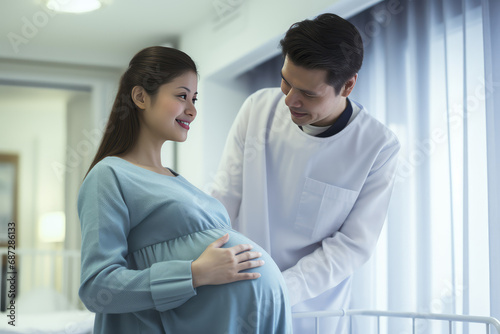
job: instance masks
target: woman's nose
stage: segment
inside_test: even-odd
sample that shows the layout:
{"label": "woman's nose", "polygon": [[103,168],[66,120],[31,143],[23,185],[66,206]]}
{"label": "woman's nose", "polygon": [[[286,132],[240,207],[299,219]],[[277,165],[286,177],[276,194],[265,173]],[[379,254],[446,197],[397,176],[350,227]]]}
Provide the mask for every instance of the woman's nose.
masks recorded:
{"label": "woman's nose", "polygon": [[194,118],[193,119],[196,117],[197,113],[197,111],[195,106],[192,102],[191,105],[186,108],[185,113],[190,116]]}

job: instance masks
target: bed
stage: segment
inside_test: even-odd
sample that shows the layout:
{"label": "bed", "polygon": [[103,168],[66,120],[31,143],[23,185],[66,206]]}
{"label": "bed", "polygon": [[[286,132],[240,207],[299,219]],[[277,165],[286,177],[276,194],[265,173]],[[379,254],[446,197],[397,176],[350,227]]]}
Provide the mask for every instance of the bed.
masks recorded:
{"label": "bed", "polygon": [[[6,248],[0,248],[1,269],[0,303],[0,334],[18,333],[57,334],[61,333],[92,334],[94,314],[86,310],[77,294],[80,277],[80,251],[67,251],[16,249],[15,256]],[[351,324],[351,333],[390,333],[391,321],[403,321],[399,325],[404,327],[404,333],[423,333],[432,332],[425,326],[430,322],[440,322],[440,333],[462,333],[465,326],[470,326],[470,333],[488,333],[500,334],[500,323],[497,319],[489,317],[442,314],[427,314],[407,312],[395,312],[372,310],[339,310],[331,312],[314,312],[294,313],[293,317],[310,319],[315,322],[318,330],[319,319],[323,317],[349,317]],[[15,326],[9,325],[11,312],[9,308],[12,299],[15,306],[13,317]],[[13,291],[16,299],[11,298]]]}
{"label": "bed", "polygon": [[22,249],[10,250],[6,248],[0,248],[1,269],[0,308],[0,333],[37,333],[42,334],[49,333],[53,334],[60,333],[91,334],[94,320],[94,314],[86,310],[80,301],[77,294],[80,276],[80,251],[65,251]]}

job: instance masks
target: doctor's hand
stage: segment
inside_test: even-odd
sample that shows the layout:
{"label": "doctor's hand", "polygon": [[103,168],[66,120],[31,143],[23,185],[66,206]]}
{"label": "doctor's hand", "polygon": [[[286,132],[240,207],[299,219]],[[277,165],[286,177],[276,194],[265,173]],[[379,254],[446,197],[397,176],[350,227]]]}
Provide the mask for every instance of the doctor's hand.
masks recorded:
{"label": "doctor's hand", "polygon": [[243,280],[255,279],[261,276],[259,273],[248,272],[242,273],[240,271],[264,265],[264,260],[252,260],[263,255],[258,252],[250,252],[253,246],[246,244],[241,244],[228,248],[221,248],[229,239],[229,235],[226,234],[209,245],[201,255],[191,264],[193,285],[194,288],[204,285],[218,285]]}

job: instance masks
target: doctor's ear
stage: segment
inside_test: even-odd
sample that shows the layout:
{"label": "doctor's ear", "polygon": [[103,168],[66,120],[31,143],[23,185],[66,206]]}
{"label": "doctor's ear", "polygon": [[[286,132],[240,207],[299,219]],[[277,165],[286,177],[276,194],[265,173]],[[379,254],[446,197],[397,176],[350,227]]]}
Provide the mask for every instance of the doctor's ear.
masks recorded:
{"label": "doctor's ear", "polygon": [[146,100],[147,94],[142,86],[134,86],[131,93],[131,97],[134,103],[139,109],[144,110],[146,105]]}
{"label": "doctor's ear", "polygon": [[341,92],[341,95],[344,97],[348,97],[352,91],[355,85],[357,80],[358,75],[357,72],[354,76],[345,83],[343,88]]}

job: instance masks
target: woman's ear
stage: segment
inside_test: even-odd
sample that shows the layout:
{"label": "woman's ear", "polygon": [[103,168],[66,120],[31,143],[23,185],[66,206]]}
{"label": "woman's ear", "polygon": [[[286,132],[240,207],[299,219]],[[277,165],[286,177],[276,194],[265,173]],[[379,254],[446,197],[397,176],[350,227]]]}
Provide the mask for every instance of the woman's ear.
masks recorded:
{"label": "woman's ear", "polygon": [[146,96],[147,94],[142,86],[134,86],[131,93],[131,97],[134,103],[139,109],[144,110],[146,107]]}

